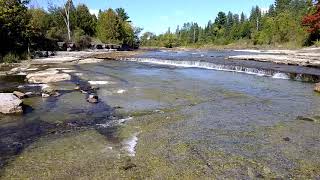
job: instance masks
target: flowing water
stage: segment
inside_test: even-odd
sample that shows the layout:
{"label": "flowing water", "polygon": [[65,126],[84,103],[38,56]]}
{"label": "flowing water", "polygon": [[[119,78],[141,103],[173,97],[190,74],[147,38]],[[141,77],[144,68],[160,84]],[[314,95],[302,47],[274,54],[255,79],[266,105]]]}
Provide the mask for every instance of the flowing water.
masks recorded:
{"label": "flowing water", "polygon": [[320,96],[313,91],[313,84],[305,81],[316,81],[320,73],[319,69],[275,65],[267,63],[228,61],[223,57],[239,52],[168,52],[153,52],[123,61],[107,61],[96,64],[79,65],[70,67],[75,70],[72,81],[56,85],[68,87],[76,83],[89,81],[100,88],[97,92],[101,103],[94,105],[85,102],[86,95],[65,88],[61,97],[45,99],[38,97],[26,99],[24,103],[29,106],[24,116],[0,116],[0,132],[1,178],[6,179],[10,178],[57,179],[84,178],[93,179],[139,179],[150,178],[154,179],[181,178],[185,179],[208,178],[255,179],[259,178],[308,179],[320,179]]}

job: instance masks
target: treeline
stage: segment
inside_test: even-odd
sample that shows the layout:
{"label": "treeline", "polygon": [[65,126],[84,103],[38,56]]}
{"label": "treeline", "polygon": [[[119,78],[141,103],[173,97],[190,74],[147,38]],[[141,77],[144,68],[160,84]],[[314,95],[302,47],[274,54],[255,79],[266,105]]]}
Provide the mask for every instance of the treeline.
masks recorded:
{"label": "treeline", "polygon": [[166,33],[157,36],[150,32],[144,33],[141,38],[141,44],[144,46],[154,46],[169,47],[186,46],[217,45],[225,45],[233,43],[252,45],[266,45],[275,46],[277,45],[296,46],[310,45],[319,38],[319,34],[320,24],[315,31],[307,31],[307,26],[312,26],[316,27],[314,22],[304,20],[307,16],[318,12],[317,9],[319,2],[310,0],[276,0],[274,4],[271,5],[267,11],[263,12],[261,8],[257,6],[252,8],[250,15],[246,17],[245,13],[237,14],[230,12],[219,12],[214,22],[210,20],[205,27],[198,26],[198,23],[192,22],[186,23],[181,27],[178,26],[176,30],[172,32],[169,28]]}
{"label": "treeline", "polygon": [[133,27],[128,15],[123,8],[114,9],[110,9],[103,11],[100,10],[98,17],[89,13],[89,9],[86,5],[82,4],[75,6],[71,0],[66,0],[65,4],[61,6],[53,5],[49,7],[47,11],[39,8],[27,8],[29,0],[0,0],[0,61],[10,62],[28,58],[34,51],[45,50],[53,51],[57,49],[57,42],[75,43],[78,49],[86,48],[90,45],[92,41],[96,43],[114,43],[122,45],[128,48],[136,48],[139,44],[138,35],[142,29]]}

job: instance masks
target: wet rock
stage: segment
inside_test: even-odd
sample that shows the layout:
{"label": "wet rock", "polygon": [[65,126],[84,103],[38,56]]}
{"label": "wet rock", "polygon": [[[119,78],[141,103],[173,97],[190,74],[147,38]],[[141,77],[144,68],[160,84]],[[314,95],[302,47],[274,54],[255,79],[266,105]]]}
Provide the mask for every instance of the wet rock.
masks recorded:
{"label": "wet rock", "polygon": [[71,80],[71,76],[69,74],[65,73],[59,73],[59,71],[55,70],[44,70],[46,71],[41,71],[34,73],[28,74],[26,77],[29,83],[36,83],[36,84],[57,82],[66,81]]}
{"label": "wet rock", "polygon": [[320,93],[320,83],[316,83],[314,89],[314,91]]}
{"label": "wet rock", "polygon": [[98,96],[96,95],[91,94],[90,96],[89,94],[89,98],[88,96],[87,100],[90,104],[91,103],[98,103]]}
{"label": "wet rock", "polygon": [[14,91],[13,94],[20,99],[23,99],[27,96],[23,93],[18,91]]}
{"label": "wet rock", "polygon": [[23,112],[22,106],[22,101],[17,97],[14,94],[10,93],[0,93],[0,113],[7,114],[19,114]]}

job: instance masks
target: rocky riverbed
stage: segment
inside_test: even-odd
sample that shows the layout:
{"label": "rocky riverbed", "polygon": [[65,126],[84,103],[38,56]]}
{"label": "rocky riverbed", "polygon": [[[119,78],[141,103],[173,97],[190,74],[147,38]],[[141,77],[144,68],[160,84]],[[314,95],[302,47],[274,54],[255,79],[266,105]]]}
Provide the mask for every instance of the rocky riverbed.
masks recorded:
{"label": "rocky riverbed", "polygon": [[289,66],[283,66],[276,68],[270,64],[233,62],[224,59],[231,55],[239,55],[238,52],[203,52],[199,51],[185,52],[175,52],[154,51],[143,54],[120,55],[96,54],[78,52],[78,55],[65,55],[47,59],[42,59],[11,66],[3,67],[0,82],[0,93],[11,93],[18,91],[24,94],[9,95],[18,102],[23,101],[23,115],[0,115],[0,179],[70,179],[74,178],[93,179],[106,179],[184,178],[188,179],[201,178],[231,179],[235,178],[248,179],[264,178],[269,179],[316,179],[320,177],[319,140],[320,99],[318,94],[313,91],[314,84],[285,76],[294,73],[314,77],[318,75],[317,69],[296,69]]}
{"label": "rocky riverbed", "polygon": [[243,52],[248,52],[255,53],[257,54],[241,55],[230,56],[226,59],[237,60],[246,60],[255,61],[266,62],[270,62],[278,64],[294,65],[299,66],[315,67],[319,67],[320,65],[320,48],[304,48],[306,49],[296,50],[236,50],[234,51]]}

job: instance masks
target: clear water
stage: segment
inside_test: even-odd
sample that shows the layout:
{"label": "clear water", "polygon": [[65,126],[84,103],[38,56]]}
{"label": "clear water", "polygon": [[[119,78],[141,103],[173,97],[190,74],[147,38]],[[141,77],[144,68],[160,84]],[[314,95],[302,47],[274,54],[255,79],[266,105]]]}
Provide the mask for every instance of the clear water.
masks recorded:
{"label": "clear water", "polygon": [[[13,176],[12,171],[21,171],[24,175],[28,169],[19,168],[31,162],[19,161],[19,156],[35,156],[32,152],[36,154],[42,154],[36,150],[58,139],[68,137],[72,133],[90,129],[97,132],[105,137],[105,141],[109,143],[120,152],[128,145],[128,155],[135,164],[130,173],[123,169],[126,178],[135,177],[134,174],[140,177],[167,177],[174,174],[178,177],[183,177],[179,172],[187,174],[196,171],[204,172],[202,175],[194,174],[199,177],[233,178],[237,177],[248,178],[263,176],[288,178],[295,177],[319,178],[320,148],[320,124],[316,122],[300,121],[297,117],[314,117],[320,115],[320,96],[313,91],[313,84],[279,78],[273,78],[243,73],[207,69],[191,68],[161,64],[124,61],[106,61],[98,64],[81,65],[72,67],[78,73],[82,73],[81,80],[90,81],[107,81],[112,83],[99,86],[98,95],[101,103],[94,105],[85,102],[86,95],[79,92],[67,91],[60,97],[56,98],[44,99],[36,97],[24,101],[34,109],[22,116],[0,116],[0,152],[2,163],[3,177]],[[37,165],[47,167],[46,171],[53,173],[57,166],[45,160],[58,151],[51,147],[40,159]],[[157,156],[166,162],[165,165],[157,164],[158,171],[154,172],[153,156]],[[79,171],[78,177],[95,177],[83,167],[78,167]],[[183,145],[187,150],[184,154],[174,154],[174,147]],[[122,171],[116,168],[110,168],[111,177]],[[218,152],[223,154],[224,158],[211,155]],[[163,171],[171,167],[170,173],[166,175]],[[83,156],[76,151],[71,156]],[[105,161],[114,162],[113,158],[108,157]],[[129,146],[133,138],[135,147]],[[87,158],[93,158],[91,150]],[[289,142],[283,141],[286,137],[290,138]],[[221,166],[231,168],[219,170]],[[191,164],[186,159],[193,160]],[[98,148],[96,152],[102,151]],[[194,165],[200,163],[199,167]]]}

